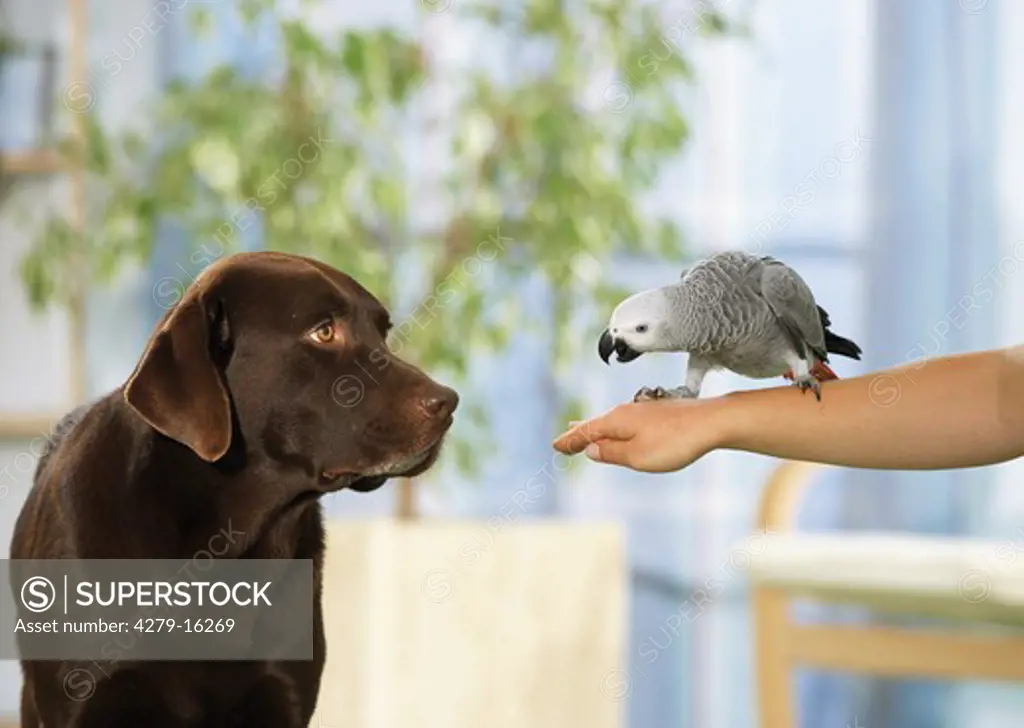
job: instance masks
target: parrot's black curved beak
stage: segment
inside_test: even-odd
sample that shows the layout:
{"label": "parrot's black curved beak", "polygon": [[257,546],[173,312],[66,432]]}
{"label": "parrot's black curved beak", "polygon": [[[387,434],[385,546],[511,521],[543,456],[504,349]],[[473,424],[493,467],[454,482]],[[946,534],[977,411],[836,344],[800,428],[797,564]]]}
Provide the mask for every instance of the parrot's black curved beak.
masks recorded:
{"label": "parrot's black curved beak", "polygon": [[630,362],[642,355],[643,352],[637,351],[633,349],[623,340],[613,338],[607,328],[602,334],[599,341],[598,351],[601,358],[608,365],[610,357],[614,351],[617,355],[617,361],[621,363]]}
{"label": "parrot's black curved beak", "polygon": [[626,363],[632,361],[641,356],[643,352],[637,351],[628,346],[625,342],[620,340],[616,342],[617,360],[621,363]]}
{"label": "parrot's black curved beak", "polygon": [[615,348],[615,342],[607,328],[602,334],[599,340],[598,351],[600,357],[605,363],[610,365],[609,359]]}

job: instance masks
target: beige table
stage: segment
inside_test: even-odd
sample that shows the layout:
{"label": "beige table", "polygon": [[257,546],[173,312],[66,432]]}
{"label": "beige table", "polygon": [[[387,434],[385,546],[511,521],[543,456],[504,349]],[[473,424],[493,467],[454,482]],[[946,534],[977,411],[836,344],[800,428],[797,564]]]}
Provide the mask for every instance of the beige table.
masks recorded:
{"label": "beige table", "polygon": [[[1011,543],[981,540],[920,538],[896,533],[802,534],[791,531],[800,496],[822,466],[792,462],[780,466],[764,491],[757,530],[767,533],[765,547],[751,557],[758,698],[761,728],[796,728],[792,671],[798,666],[888,676],[915,676],[925,678],[1024,681],[1024,556]],[[793,601],[800,598],[862,606],[893,614],[910,614],[948,620],[949,628],[899,628],[876,626],[798,625],[789,614]]]}

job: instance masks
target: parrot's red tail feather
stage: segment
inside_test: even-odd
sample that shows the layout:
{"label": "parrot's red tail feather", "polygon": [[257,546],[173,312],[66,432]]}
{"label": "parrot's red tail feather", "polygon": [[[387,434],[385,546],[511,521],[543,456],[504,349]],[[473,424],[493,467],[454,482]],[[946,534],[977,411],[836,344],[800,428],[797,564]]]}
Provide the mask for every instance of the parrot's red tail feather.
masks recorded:
{"label": "parrot's red tail feather", "polygon": [[[840,378],[830,367],[821,362],[818,362],[811,368],[810,373],[819,381],[826,381]],[[794,381],[794,376],[791,370],[784,373],[782,376],[789,381]]]}
{"label": "parrot's red tail feather", "polygon": [[811,369],[811,374],[819,381],[825,381],[837,379],[840,377],[829,367],[822,362],[818,361]]}

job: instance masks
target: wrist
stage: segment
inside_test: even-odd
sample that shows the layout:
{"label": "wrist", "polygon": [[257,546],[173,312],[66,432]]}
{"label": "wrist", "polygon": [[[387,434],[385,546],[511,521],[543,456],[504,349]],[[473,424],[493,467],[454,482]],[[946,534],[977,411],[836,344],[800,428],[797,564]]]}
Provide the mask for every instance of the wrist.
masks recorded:
{"label": "wrist", "polygon": [[712,449],[744,450],[748,448],[751,415],[750,396],[753,392],[735,391],[721,395],[709,400],[712,408],[710,420],[710,428],[712,440]]}

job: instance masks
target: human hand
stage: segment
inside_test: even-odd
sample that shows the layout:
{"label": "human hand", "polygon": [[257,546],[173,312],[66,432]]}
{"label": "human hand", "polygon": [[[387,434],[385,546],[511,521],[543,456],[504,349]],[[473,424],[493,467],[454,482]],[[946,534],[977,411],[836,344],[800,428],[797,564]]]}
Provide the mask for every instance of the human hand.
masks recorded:
{"label": "human hand", "polygon": [[623,404],[596,418],[572,424],[571,428],[554,440],[553,448],[570,456],[582,452],[594,461],[620,465],[643,472],[671,472],[687,466],[721,444],[721,398],[672,399]]}

